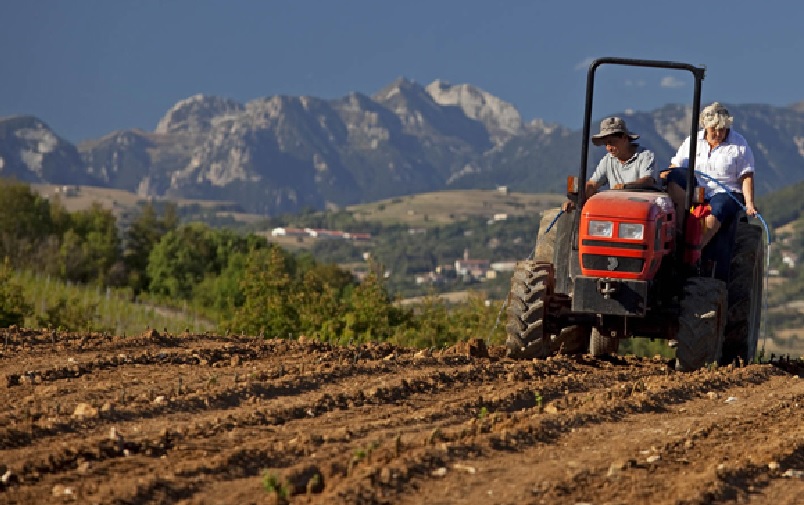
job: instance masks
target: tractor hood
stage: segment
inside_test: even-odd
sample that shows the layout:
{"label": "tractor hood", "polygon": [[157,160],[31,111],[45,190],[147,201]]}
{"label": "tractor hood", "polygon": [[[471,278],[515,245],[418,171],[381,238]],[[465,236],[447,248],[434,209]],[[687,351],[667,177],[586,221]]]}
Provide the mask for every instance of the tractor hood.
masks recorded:
{"label": "tractor hood", "polygon": [[629,191],[612,190],[598,193],[589,198],[582,208],[579,233],[579,249],[582,272],[584,276],[649,280],[656,274],[663,257],[670,253],[673,236],[674,212],[672,201],[666,193],[655,191]]}
{"label": "tractor hood", "polygon": [[626,220],[644,222],[653,221],[661,213],[669,214],[673,213],[673,205],[671,199],[665,193],[638,191],[605,191],[596,194],[589,198],[583,207],[583,216],[587,218],[602,218],[620,221]]}

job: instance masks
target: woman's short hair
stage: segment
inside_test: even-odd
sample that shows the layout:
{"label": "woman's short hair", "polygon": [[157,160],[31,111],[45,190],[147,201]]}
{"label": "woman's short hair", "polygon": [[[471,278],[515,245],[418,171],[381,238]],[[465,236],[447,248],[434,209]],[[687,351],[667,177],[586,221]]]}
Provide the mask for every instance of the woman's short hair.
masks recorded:
{"label": "woman's short hair", "polygon": [[733,117],[729,115],[729,111],[724,106],[717,102],[715,102],[701,110],[700,122],[701,126],[708,128],[712,127],[717,128],[730,128],[733,122]]}

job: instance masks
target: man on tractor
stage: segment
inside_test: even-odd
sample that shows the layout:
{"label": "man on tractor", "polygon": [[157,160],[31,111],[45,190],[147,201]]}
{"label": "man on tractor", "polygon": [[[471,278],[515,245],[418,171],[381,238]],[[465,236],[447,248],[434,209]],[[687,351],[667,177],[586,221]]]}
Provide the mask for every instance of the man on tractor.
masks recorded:
{"label": "man on tractor", "polygon": [[[585,187],[587,196],[591,196],[607,183],[612,189],[624,189],[626,184],[637,184],[641,186],[654,186],[657,179],[657,172],[654,153],[635,142],[640,136],[628,130],[626,123],[621,117],[608,117],[600,122],[600,132],[592,137],[592,143],[596,146],[605,146],[607,152],[599,162],[595,171],[587,182]],[[573,202],[569,200],[562,207],[565,212],[574,207]]]}

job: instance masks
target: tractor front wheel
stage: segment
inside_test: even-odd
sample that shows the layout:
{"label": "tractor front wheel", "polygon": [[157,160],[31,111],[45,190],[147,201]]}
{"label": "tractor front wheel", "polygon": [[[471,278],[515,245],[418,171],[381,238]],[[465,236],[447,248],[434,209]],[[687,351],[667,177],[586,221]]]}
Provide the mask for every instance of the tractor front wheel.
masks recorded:
{"label": "tractor front wheel", "polygon": [[605,356],[618,353],[619,348],[619,339],[614,337],[606,336],[602,335],[597,328],[593,328],[592,331],[589,344],[589,353],[594,356],[597,357]]}
{"label": "tractor front wheel", "polygon": [[526,260],[517,263],[512,279],[507,305],[507,323],[506,327],[507,337],[506,344],[508,355],[514,358],[544,358],[550,354],[550,346],[549,337],[545,332],[544,324],[549,297],[552,293],[554,282],[553,264]]}

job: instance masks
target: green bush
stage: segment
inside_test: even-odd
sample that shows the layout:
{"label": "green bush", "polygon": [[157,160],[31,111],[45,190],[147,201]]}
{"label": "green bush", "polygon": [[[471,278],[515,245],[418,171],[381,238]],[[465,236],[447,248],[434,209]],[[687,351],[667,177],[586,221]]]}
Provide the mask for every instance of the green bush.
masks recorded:
{"label": "green bush", "polygon": [[27,303],[24,297],[22,287],[12,279],[12,271],[9,265],[9,261],[7,259],[0,270],[0,327],[8,327],[12,325],[22,326],[26,316],[32,313],[33,309],[31,305]]}
{"label": "green bush", "polygon": [[40,327],[57,328],[68,331],[98,331],[103,329],[96,327],[98,304],[89,302],[85,303],[81,303],[78,296],[69,297],[61,296],[54,305],[47,308],[44,313],[36,316],[37,323]]}

